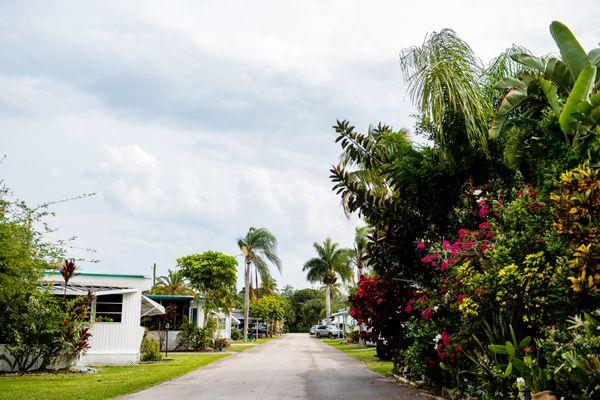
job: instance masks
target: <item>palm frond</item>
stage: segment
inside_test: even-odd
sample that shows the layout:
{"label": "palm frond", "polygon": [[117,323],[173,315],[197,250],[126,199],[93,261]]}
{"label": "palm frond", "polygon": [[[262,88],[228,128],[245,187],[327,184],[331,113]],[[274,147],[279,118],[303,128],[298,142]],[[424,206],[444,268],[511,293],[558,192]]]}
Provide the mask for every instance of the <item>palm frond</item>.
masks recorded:
{"label": "palm frond", "polygon": [[483,71],[483,67],[468,44],[458,37],[455,32],[449,29],[445,29],[427,36],[422,46],[409,48],[402,51],[400,57],[401,67],[409,87],[409,96],[417,108],[424,124],[430,127],[436,144],[445,150],[448,143],[454,140],[445,129],[450,115],[459,116],[464,124],[468,143],[471,147],[487,150],[487,125],[491,109],[491,105],[480,82]]}

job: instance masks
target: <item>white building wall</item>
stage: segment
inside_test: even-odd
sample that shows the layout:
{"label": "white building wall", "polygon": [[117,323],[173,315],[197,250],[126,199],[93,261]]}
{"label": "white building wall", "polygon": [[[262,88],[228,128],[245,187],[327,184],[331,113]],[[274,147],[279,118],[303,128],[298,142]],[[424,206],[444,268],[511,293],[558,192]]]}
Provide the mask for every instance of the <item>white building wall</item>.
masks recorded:
{"label": "white building wall", "polygon": [[85,355],[81,357],[77,364],[82,365],[114,365],[133,364],[139,362],[141,342],[144,334],[144,328],[140,326],[141,308],[141,292],[137,291],[123,294],[122,318],[122,322],[98,322],[93,324],[91,330],[90,348]]}

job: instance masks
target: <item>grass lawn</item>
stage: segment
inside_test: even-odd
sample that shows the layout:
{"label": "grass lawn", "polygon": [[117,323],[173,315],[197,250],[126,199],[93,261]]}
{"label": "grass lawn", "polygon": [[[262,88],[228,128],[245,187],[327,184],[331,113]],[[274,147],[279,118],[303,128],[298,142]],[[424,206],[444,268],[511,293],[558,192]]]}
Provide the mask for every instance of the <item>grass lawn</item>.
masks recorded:
{"label": "grass lawn", "polygon": [[[124,366],[99,367],[99,373],[90,375],[71,373],[66,373],[15,376],[17,375],[0,376],[0,400],[35,399],[61,400],[80,399],[101,400],[135,392],[182,375],[204,366],[220,359],[232,355],[225,353],[170,353],[169,356],[173,361]],[[266,342],[271,339],[267,338],[254,341],[249,343],[235,342],[225,351],[238,352]]]}
{"label": "grass lawn", "polygon": [[242,341],[244,340],[236,341],[232,342],[231,346],[225,350],[227,351],[234,352],[238,352],[255,347],[257,345],[265,343],[270,340],[271,340],[276,338],[280,336],[275,336],[272,338],[259,338],[254,341],[244,342]]}
{"label": "grass lawn", "polygon": [[377,358],[375,348],[365,346],[358,344],[350,344],[340,343],[339,339],[323,339],[323,342],[342,351],[348,355],[365,363],[367,368],[382,375],[391,376],[392,374],[393,362],[389,361],[383,361]]}
{"label": "grass lawn", "polygon": [[4,400],[23,399],[95,399],[106,399],[134,392],[182,375],[220,359],[229,356],[229,354],[209,353],[198,353],[178,354],[174,353],[168,355],[175,360],[171,361],[125,366],[98,367],[99,373],[90,375],[72,373],[66,374],[62,373],[54,374],[11,376],[0,376],[0,399]]}

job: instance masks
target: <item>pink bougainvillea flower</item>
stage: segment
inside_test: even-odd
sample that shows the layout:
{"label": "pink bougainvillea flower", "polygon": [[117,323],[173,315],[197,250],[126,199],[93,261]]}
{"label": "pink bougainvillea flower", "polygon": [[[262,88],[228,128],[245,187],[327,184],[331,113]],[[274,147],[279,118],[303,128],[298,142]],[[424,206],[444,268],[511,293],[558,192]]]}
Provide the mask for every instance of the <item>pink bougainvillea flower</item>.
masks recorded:
{"label": "pink bougainvillea flower", "polygon": [[452,341],[452,340],[448,335],[444,329],[441,334],[441,339],[444,347],[447,347]]}
{"label": "pink bougainvillea flower", "polygon": [[484,206],[479,209],[479,216],[482,218],[486,217],[488,215],[489,211],[489,207],[485,206]]}
{"label": "pink bougainvillea flower", "polygon": [[418,242],[417,249],[422,250],[426,249],[424,248],[426,247],[424,242],[420,242],[419,244]]}
{"label": "pink bougainvillea flower", "polygon": [[490,226],[488,222],[483,222],[479,224],[479,228],[482,230],[489,230]]}
{"label": "pink bougainvillea flower", "polygon": [[448,261],[445,260],[441,262],[441,271],[443,272],[447,269],[448,265]]}
{"label": "pink bougainvillea flower", "polygon": [[460,239],[464,239],[464,238],[467,234],[468,233],[467,229],[463,228],[458,231],[458,236]]}
{"label": "pink bougainvillea flower", "polygon": [[457,303],[461,303],[464,300],[465,296],[465,295],[461,293],[461,295],[460,293],[457,297]]}
{"label": "pink bougainvillea flower", "polygon": [[413,310],[413,306],[410,304],[409,304],[404,308],[405,312],[410,314]]}
{"label": "pink bougainvillea flower", "polygon": [[432,311],[427,307],[421,311],[421,317],[425,320],[429,320],[433,315]]}

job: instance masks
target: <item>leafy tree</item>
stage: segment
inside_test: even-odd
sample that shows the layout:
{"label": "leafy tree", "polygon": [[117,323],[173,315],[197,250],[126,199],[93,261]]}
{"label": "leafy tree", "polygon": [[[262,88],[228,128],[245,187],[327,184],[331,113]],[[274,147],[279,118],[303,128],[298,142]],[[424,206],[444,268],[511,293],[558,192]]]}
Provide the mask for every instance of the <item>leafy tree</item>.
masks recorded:
{"label": "leafy tree", "polygon": [[310,259],[304,264],[303,271],[307,272],[307,279],[311,282],[321,282],[325,287],[326,318],[328,322],[331,314],[331,289],[336,283],[339,278],[345,282],[351,279],[352,274],[352,270],[350,266],[351,250],[347,249],[341,248],[328,237],[322,244],[316,243],[313,244],[318,256]]}
{"label": "leafy tree", "polygon": [[292,285],[288,284],[279,290],[281,291],[279,291],[281,295],[288,299],[290,299],[293,295],[295,292],[295,291]]}
{"label": "leafy tree", "polygon": [[[52,214],[49,210],[50,203],[33,208],[20,201],[12,201],[10,192],[0,180],[0,339],[10,357],[0,353],[0,360],[3,359],[16,370],[23,371],[50,368],[61,358],[73,359],[86,350],[89,345],[88,316],[90,297],[83,296],[67,301],[40,289],[43,285],[41,278],[43,271],[47,269],[58,269],[60,260],[64,259],[64,249],[65,241],[52,242],[47,240],[46,234],[51,230],[46,221],[46,217]],[[64,270],[70,278],[75,272],[75,263],[67,259],[68,270]]]}
{"label": "leafy tree", "polygon": [[353,252],[351,260],[351,264],[356,268],[356,278],[355,285],[360,279],[360,278],[364,273],[364,269],[368,266],[367,259],[367,252],[366,254],[368,240],[369,228],[367,227],[359,227],[355,229],[355,237],[353,247]]}
{"label": "leafy tree", "polygon": [[151,290],[151,292],[156,294],[179,295],[192,295],[194,294],[193,290],[188,287],[183,271],[179,270],[174,270],[169,269],[167,275],[158,277],[157,283]]}
{"label": "leafy tree", "polygon": [[301,304],[300,310],[301,320],[304,325],[299,325],[302,329],[302,331],[306,331],[314,324],[318,324],[325,315],[326,310],[325,303],[322,297],[309,300]]}
{"label": "leafy tree", "polygon": [[263,281],[270,278],[269,263],[277,268],[281,273],[281,262],[277,254],[277,239],[268,229],[251,227],[245,236],[238,239],[238,245],[244,257],[245,267],[244,274],[245,282],[244,291],[245,289],[244,310],[244,341],[247,341],[248,331],[250,296],[250,280],[251,266],[254,266],[258,276],[259,273],[264,280]]}
{"label": "leafy tree", "polygon": [[267,296],[275,294],[277,291],[277,281],[271,277],[269,276],[262,280],[260,286],[257,291],[261,296]]}
{"label": "leafy tree", "polygon": [[275,328],[275,324],[284,320],[289,304],[286,299],[281,296],[275,295],[264,296],[253,300],[250,305],[250,315],[255,318],[260,318],[266,323],[269,328],[269,335],[272,336]]}
{"label": "leafy tree", "polygon": [[204,306],[203,308],[205,324],[207,324],[207,317],[211,311],[221,310],[228,312],[232,306],[235,290],[237,275],[237,263],[236,258],[217,251],[207,251],[203,253],[188,255],[177,259],[177,265],[181,270],[182,275],[189,280],[190,284],[199,294],[204,300]]}
{"label": "leafy tree", "polygon": [[[284,295],[289,301],[291,311],[287,318],[288,327],[291,332],[305,332],[324,315],[325,307],[322,295],[315,289],[309,288],[305,288]],[[320,305],[316,311],[307,310],[303,310],[303,308],[307,303],[312,301],[317,301]]]}

